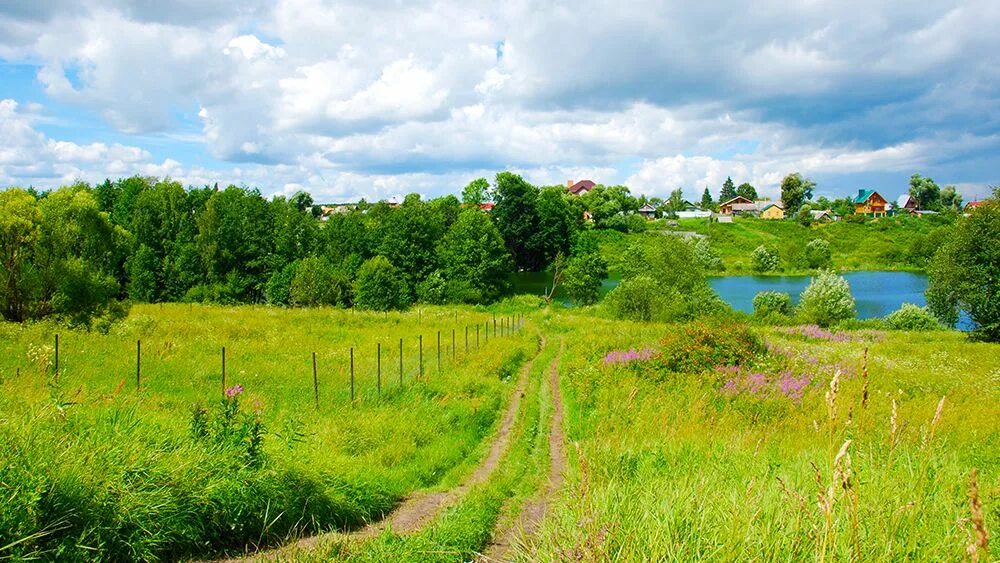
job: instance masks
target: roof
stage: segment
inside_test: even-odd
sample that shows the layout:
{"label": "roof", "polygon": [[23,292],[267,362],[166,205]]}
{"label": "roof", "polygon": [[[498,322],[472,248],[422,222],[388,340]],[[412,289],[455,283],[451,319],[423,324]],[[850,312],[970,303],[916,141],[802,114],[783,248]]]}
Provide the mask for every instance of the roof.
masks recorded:
{"label": "roof", "polygon": [[480,209],[487,212],[492,211],[495,205],[495,204],[490,202],[486,202],[484,203],[480,203],[479,206]]}
{"label": "roof", "polygon": [[655,208],[650,204],[646,203],[638,209],[638,212],[642,213],[643,212],[655,212]]}
{"label": "roof", "polygon": [[593,181],[589,180],[582,180],[575,183],[568,187],[568,191],[572,194],[577,194],[581,191],[590,190],[596,185]]}
{"label": "roof", "polygon": [[832,210],[810,210],[809,212],[813,219],[819,219],[825,217],[832,217]]}
{"label": "roof", "polygon": [[877,192],[873,190],[859,189],[858,194],[854,199],[853,203],[857,204],[861,204],[865,203],[873,196],[877,194]]}
{"label": "roof", "polygon": [[727,201],[720,204],[720,206],[724,206],[732,204],[740,203],[744,204],[749,203],[754,203],[750,200],[742,196],[738,196]]}
{"label": "roof", "polygon": [[972,201],[968,202],[965,206],[965,209],[974,209],[984,205],[987,203],[985,200],[975,200],[977,201]]}
{"label": "roof", "polygon": [[904,194],[898,197],[895,205],[900,208],[904,208],[908,206],[911,202],[915,204],[915,200],[908,194]]}
{"label": "roof", "polygon": [[772,202],[769,202],[761,208],[762,213],[763,212],[772,207],[775,207],[779,209],[783,210],[783,208],[780,204]]}
{"label": "roof", "polygon": [[759,209],[757,203],[734,203],[729,205],[733,211],[756,211]]}

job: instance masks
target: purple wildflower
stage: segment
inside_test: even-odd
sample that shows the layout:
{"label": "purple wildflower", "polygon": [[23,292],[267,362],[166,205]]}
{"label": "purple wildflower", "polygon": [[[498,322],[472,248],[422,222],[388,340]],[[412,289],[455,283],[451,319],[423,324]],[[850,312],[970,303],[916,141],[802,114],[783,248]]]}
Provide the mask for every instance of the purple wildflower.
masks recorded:
{"label": "purple wildflower", "polygon": [[625,351],[612,351],[607,353],[603,360],[605,366],[620,364],[626,364],[639,361],[646,361],[652,358],[654,354],[653,350],[649,348],[645,348],[641,350],[630,349]]}
{"label": "purple wildflower", "polygon": [[244,392],[244,388],[241,384],[237,384],[237,385],[230,387],[225,390],[225,394],[226,398],[232,398],[236,397]]}

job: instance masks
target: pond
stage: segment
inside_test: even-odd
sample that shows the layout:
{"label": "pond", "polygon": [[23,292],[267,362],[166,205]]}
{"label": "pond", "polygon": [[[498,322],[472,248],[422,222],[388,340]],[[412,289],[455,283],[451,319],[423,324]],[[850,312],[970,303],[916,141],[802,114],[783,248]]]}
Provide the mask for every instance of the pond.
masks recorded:
{"label": "pond", "polygon": [[[842,274],[848,281],[856,301],[859,319],[882,317],[898,309],[902,303],[911,303],[922,306],[926,304],[924,295],[927,285],[927,278],[924,274],[907,272],[871,271],[857,271]],[[710,285],[733,309],[753,313],[752,301],[757,292],[769,290],[789,293],[795,303],[810,280],[810,276],[718,276],[709,278]],[[551,285],[551,274],[544,272],[522,272],[514,275],[512,282],[516,292],[540,295]],[[615,275],[603,282],[601,290],[602,295],[614,288],[620,281]],[[562,291],[556,291],[556,300],[568,304],[568,299]]]}

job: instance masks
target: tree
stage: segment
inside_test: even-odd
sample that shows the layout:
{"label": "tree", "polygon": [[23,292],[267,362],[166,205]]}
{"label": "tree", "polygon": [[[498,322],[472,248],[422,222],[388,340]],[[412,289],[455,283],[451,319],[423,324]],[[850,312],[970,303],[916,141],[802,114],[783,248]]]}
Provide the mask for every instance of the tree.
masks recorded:
{"label": "tree", "polygon": [[757,200],[758,196],[755,188],[749,183],[745,182],[736,188],[736,195],[753,201]]}
{"label": "tree", "polygon": [[714,202],[707,186],[704,190],[701,200],[701,208],[704,210],[711,210],[714,206]]}
{"label": "tree", "polygon": [[940,208],[941,204],[941,192],[939,187],[930,177],[924,177],[919,174],[913,174],[910,179],[909,188],[909,193],[915,200],[919,209],[936,210]]}
{"label": "tree", "polygon": [[590,305],[597,302],[601,285],[608,273],[607,264],[598,253],[588,253],[583,255],[574,257],[569,260],[564,275],[563,287],[570,299],[578,305]]}
{"label": "tree", "polygon": [[831,265],[832,256],[829,242],[824,239],[812,239],[806,246],[806,257],[809,267],[815,269],[827,268]]}
{"label": "tree", "polygon": [[853,318],[856,316],[855,301],[851,293],[849,284],[846,279],[830,271],[822,271],[812,279],[810,283],[800,296],[799,307],[799,315],[807,322],[814,323],[822,327],[827,327],[837,322]]}
{"label": "tree", "polygon": [[803,177],[800,173],[796,172],[788,175],[784,178],[781,184],[781,196],[783,205],[786,213],[796,213],[804,202],[811,199],[815,183],[811,180]]}
{"label": "tree", "polygon": [[735,186],[730,176],[725,181],[720,192],[719,201],[720,204],[730,200],[737,197]]}
{"label": "tree", "polygon": [[462,193],[462,202],[467,205],[476,206],[489,200],[489,183],[487,179],[483,178],[476,178],[463,188]]}
{"label": "tree", "polygon": [[964,311],[969,317],[973,326],[972,336],[977,339],[990,342],[1000,342],[1000,275],[1000,246],[994,242],[1000,240],[1000,200],[993,198],[970,214],[968,218],[960,221],[932,260],[928,273],[929,282],[926,294],[929,308],[945,325],[954,326],[959,317],[959,311]]}
{"label": "tree", "polygon": [[761,291],[756,294],[752,302],[755,316],[765,318],[775,315],[788,316],[792,311],[791,302],[791,298],[788,293],[773,291]]}
{"label": "tree", "polygon": [[535,252],[539,253],[543,264],[550,264],[558,253],[568,254],[573,236],[576,230],[576,224],[573,210],[567,201],[564,188],[547,188],[540,191],[537,201],[537,208],[539,223],[531,245]]}
{"label": "tree", "polygon": [[35,266],[36,246],[40,231],[41,215],[35,198],[26,191],[18,189],[10,189],[0,192],[0,285],[0,312],[7,321],[21,322],[27,319],[37,306],[37,302],[40,297],[41,281]]}
{"label": "tree", "polygon": [[763,245],[759,245],[751,254],[751,267],[756,272],[767,272],[777,270],[780,265],[780,256],[776,250],[772,251]]}
{"label": "tree", "polygon": [[379,255],[366,261],[359,269],[354,285],[354,303],[357,308],[381,311],[404,309],[410,305],[410,291],[400,272],[386,257]]}
{"label": "tree", "polygon": [[527,182],[519,175],[509,172],[499,172],[496,177],[495,206],[491,215],[513,259],[516,268],[531,271],[541,270],[545,265],[544,256],[538,252],[536,235],[540,222],[538,210],[539,190]]}
{"label": "tree", "polygon": [[671,191],[668,202],[668,206],[670,210],[674,212],[683,210],[684,206],[683,197],[683,188],[678,188]]}
{"label": "tree", "polygon": [[297,262],[289,287],[289,303],[293,305],[304,306],[347,304],[347,282],[324,257],[310,256]]}
{"label": "tree", "polygon": [[400,270],[400,274],[405,279],[407,288],[414,289],[417,283],[438,268],[437,257],[437,245],[445,229],[444,225],[445,221],[444,215],[433,212],[428,204],[420,201],[418,194],[410,194],[398,209],[389,209],[375,233],[379,241],[376,247],[377,253],[385,257]]}
{"label": "tree", "polygon": [[957,191],[956,187],[952,185],[949,185],[941,190],[940,196],[940,200],[942,208],[947,209],[959,210],[962,206],[962,196]]}
{"label": "tree", "polygon": [[467,209],[460,214],[458,219],[445,234],[438,249],[439,262],[445,279],[452,285],[458,283],[461,288],[470,290],[459,296],[464,300],[478,302],[494,300],[506,292],[513,264],[499,231],[486,215],[476,209]]}

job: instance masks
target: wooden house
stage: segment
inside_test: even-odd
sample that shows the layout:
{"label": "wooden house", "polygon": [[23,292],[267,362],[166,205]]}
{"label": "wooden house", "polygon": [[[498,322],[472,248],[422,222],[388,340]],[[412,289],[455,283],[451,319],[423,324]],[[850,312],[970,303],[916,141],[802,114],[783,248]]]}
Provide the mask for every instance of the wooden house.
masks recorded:
{"label": "wooden house", "polygon": [[637,210],[637,214],[641,215],[647,219],[651,219],[655,218],[656,210],[654,206],[649,203],[646,203]]}
{"label": "wooden house", "polygon": [[741,196],[738,196],[720,204],[720,213],[724,215],[729,215],[743,213],[751,213],[757,211],[757,207],[755,203],[749,199]]}
{"label": "wooden house", "polygon": [[858,194],[854,199],[855,213],[861,215],[869,215],[875,217],[886,216],[886,207],[887,201],[877,192],[873,190],[859,189]]}
{"label": "wooden house", "polygon": [[593,189],[596,185],[593,181],[587,180],[583,180],[575,182],[572,180],[567,180],[567,189],[570,194],[578,196],[584,195]]}
{"label": "wooden house", "polygon": [[783,208],[780,204],[772,202],[763,207],[760,212],[760,219],[783,219],[785,215]]}

